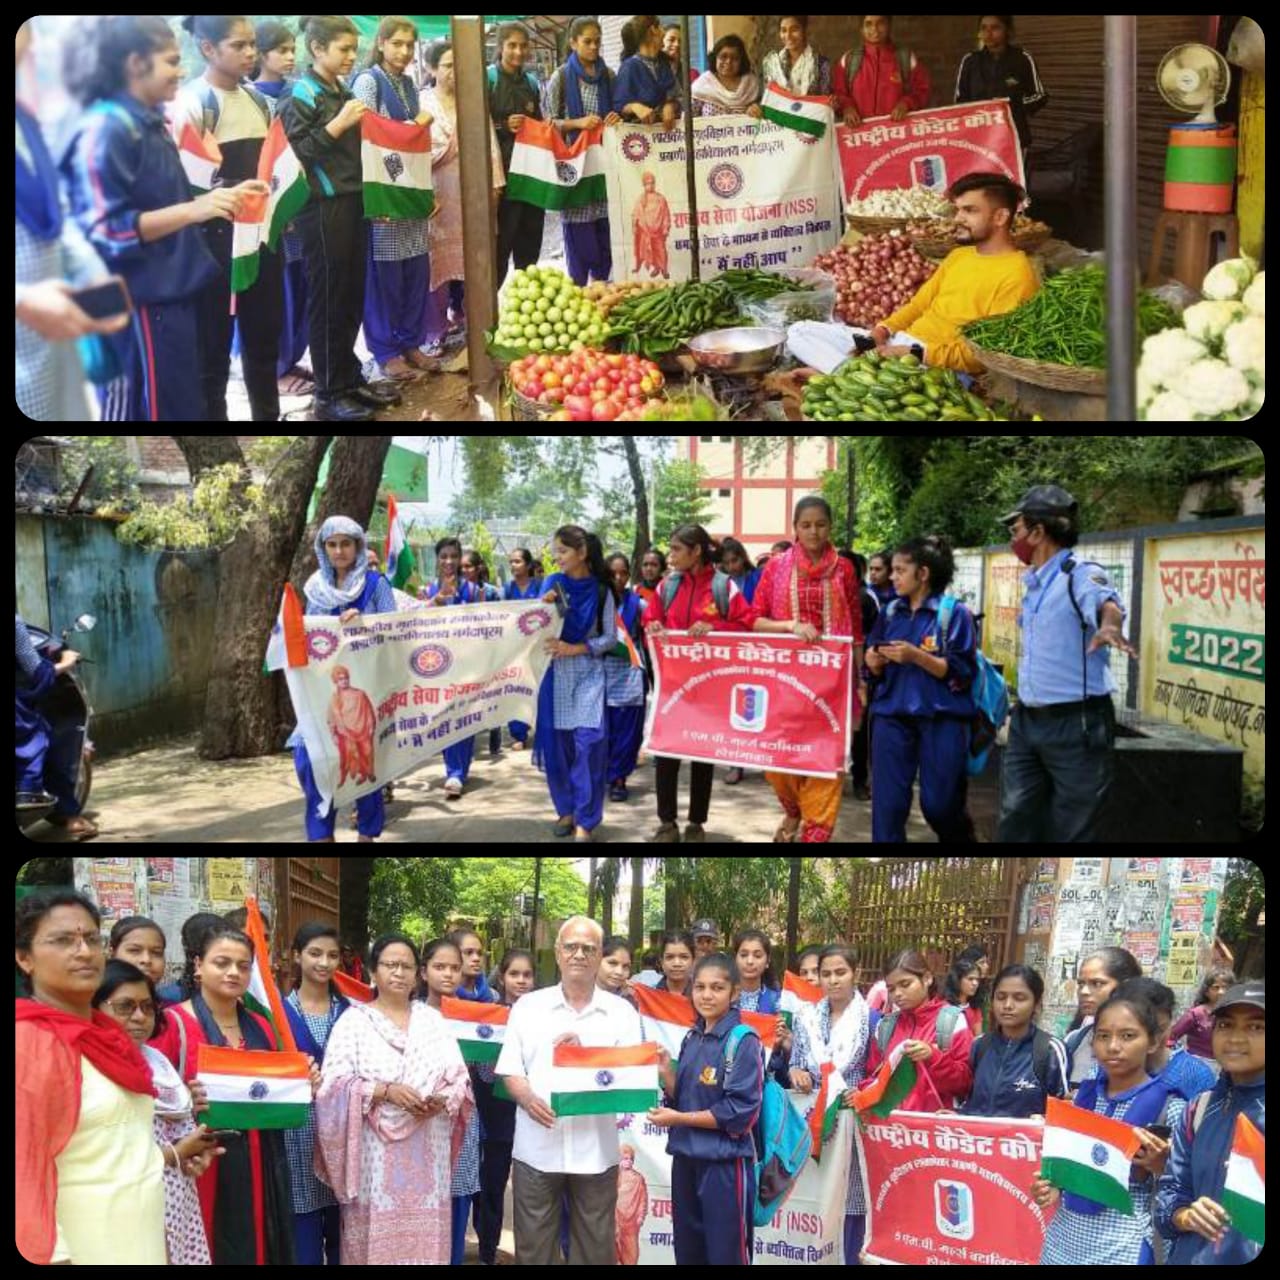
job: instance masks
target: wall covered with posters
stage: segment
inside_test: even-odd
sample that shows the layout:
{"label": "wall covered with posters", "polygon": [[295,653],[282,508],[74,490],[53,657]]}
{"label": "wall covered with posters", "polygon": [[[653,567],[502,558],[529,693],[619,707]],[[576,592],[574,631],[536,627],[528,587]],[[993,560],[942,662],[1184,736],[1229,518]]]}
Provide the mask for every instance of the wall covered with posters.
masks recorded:
{"label": "wall covered with posters", "polygon": [[1265,775],[1265,529],[1221,534],[1153,539],[1147,543],[1142,646],[1142,707],[1148,714],[1243,749],[1246,772],[1261,781]]}
{"label": "wall covered with posters", "polygon": [[179,976],[184,964],[180,927],[188,917],[199,912],[225,914],[243,906],[247,895],[256,894],[265,912],[274,919],[275,891],[274,859],[250,857],[214,858],[78,858],[74,859],[74,884],[98,904],[103,916],[103,933],[109,933],[113,923],[129,915],[142,915],[155,920],[165,932],[169,977]]}
{"label": "wall covered with posters", "polygon": [[1212,966],[1214,942],[1229,858],[1041,858],[1023,891],[1018,924],[1021,961],[1043,973],[1047,983],[1042,1027],[1061,1035],[1075,1016],[1078,993],[1078,971],[1081,961],[1104,946],[1122,946],[1136,956],[1146,974],[1172,987],[1180,1010],[1191,1006],[1206,971]]}

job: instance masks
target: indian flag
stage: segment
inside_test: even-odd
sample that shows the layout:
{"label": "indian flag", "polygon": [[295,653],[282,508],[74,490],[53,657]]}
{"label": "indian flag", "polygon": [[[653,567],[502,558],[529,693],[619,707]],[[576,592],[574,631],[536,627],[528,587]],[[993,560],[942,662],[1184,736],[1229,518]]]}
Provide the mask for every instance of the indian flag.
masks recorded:
{"label": "indian flag", "polygon": [[673,1061],[677,1060],[687,1034],[696,1024],[696,1015],[691,1002],[686,997],[648,987],[636,983],[631,989],[641,1016],[643,1033],[647,1041],[655,1042],[668,1050]]}
{"label": "indian flag", "polygon": [[264,674],[289,668],[308,666],[308,651],[302,604],[292,584],[286,583],[279,614],[271,635],[264,663]]}
{"label": "indian flag", "polygon": [[495,1064],[499,1057],[511,1011],[509,1007],[493,1004],[443,997],[441,1011],[449,1031],[457,1041],[464,1060],[469,1064]]}
{"label": "indian flag", "polygon": [[[280,1048],[294,1054],[297,1047],[272,970],[270,954],[265,928],[256,897],[246,898],[247,917],[245,930],[254,947],[254,964],[245,998],[246,1007],[266,1018],[272,1025]],[[290,1124],[278,1127],[295,1127]]]}
{"label": "indian flag", "polygon": [[916,1065],[905,1056],[905,1042],[892,1049],[871,1083],[856,1093],[853,1108],[861,1115],[868,1113],[886,1119],[893,1110],[899,1107],[916,1086],[918,1077]]}
{"label": "indian flag", "polygon": [[834,114],[829,98],[793,95],[771,80],[761,102],[763,116],[774,124],[803,132],[817,138],[823,138],[829,126],[834,125]]}
{"label": "indian flag", "polygon": [[434,206],[429,128],[409,122],[393,121],[369,112],[361,120],[365,217],[400,220],[429,218]]}
{"label": "indian flag", "polygon": [[1265,1137],[1246,1116],[1238,1115],[1232,1150],[1228,1162],[1226,1179],[1221,1205],[1230,1214],[1230,1226],[1251,1241],[1265,1247]]}
{"label": "indian flag", "polygon": [[781,1000],[781,1012],[788,1027],[794,1026],[794,1016],[804,1008],[819,1005],[823,998],[822,989],[790,972],[786,972],[784,979]]}
{"label": "indian flag", "polygon": [[618,643],[617,647],[610,656],[627,660],[632,668],[641,668],[643,664],[639,652],[627,627],[620,615],[617,616],[616,630]]}
{"label": "indian flag", "polygon": [[576,209],[606,199],[603,140],[603,127],[581,132],[573,144],[568,144],[550,122],[526,119],[516,139],[507,179],[507,198],[550,210]]}
{"label": "indian flag", "polygon": [[657,1105],[660,1095],[659,1072],[659,1045],[650,1043],[638,1046],[621,1048],[592,1048],[563,1044],[554,1049],[551,1098],[551,1109],[560,1117],[630,1114],[646,1111]]}
{"label": "indian flag", "polygon": [[358,1003],[372,1003],[377,996],[372,987],[341,971],[334,974],[332,979],[340,994],[349,1000]]}
{"label": "indian flag", "polygon": [[197,1077],[207,1092],[209,1107],[200,1120],[211,1129],[254,1130],[299,1129],[307,1123],[312,1104],[312,1093],[307,1057],[299,1052],[246,1051],[201,1044],[198,1048]]}
{"label": "indian flag", "polygon": [[835,1072],[834,1064],[826,1063],[821,1066],[821,1081],[814,1107],[809,1118],[809,1126],[813,1141],[814,1158],[820,1160],[824,1144],[829,1141],[836,1128],[845,1093],[842,1076]]}
{"label": "indian flag", "polygon": [[1047,1104],[1041,1171],[1042,1177],[1053,1185],[1129,1216],[1133,1216],[1134,1208],[1129,1186],[1132,1160],[1141,1145],[1134,1128],[1120,1121],[1079,1108],[1065,1101],[1049,1098]]}
{"label": "indian flag", "polygon": [[306,177],[300,162],[289,143],[281,120],[277,117],[272,123],[260,154],[257,177],[270,188],[265,221],[264,242],[271,251],[275,252],[287,226],[309,201],[310,193]]}
{"label": "indian flag", "polygon": [[200,195],[212,190],[218,177],[223,160],[219,146],[212,136],[202,135],[193,123],[185,121],[179,135],[178,145],[181,162],[193,195]]}
{"label": "indian flag", "polygon": [[231,290],[233,294],[245,291],[256,283],[259,273],[259,252],[264,240],[266,214],[268,201],[265,195],[251,194],[245,196],[233,224],[233,234],[231,268]]}
{"label": "indian flag", "polygon": [[402,590],[414,574],[415,566],[413,553],[407,542],[407,536],[399,514],[396,500],[393,495],[388,501],[388,514],[389,528],[385,551],[386,571],[394,590]]}
{"label": "indian flag", "polygon": [[741,1011],[741,1021],[755,1030],[761,1041],[766,1053],[771,1053],[776,1045],[777,1017],[773,1015],[765,1015]]}

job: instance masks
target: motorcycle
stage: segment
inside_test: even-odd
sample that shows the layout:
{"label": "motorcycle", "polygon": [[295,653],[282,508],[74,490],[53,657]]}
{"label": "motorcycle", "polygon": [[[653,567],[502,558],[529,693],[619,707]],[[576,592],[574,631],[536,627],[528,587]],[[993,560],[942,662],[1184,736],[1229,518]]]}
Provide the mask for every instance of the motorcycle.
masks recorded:
{"label": "motorcycle", "polygon": [[[64,760],[75,777],[75,795],[83,811],[92,788],[93,764],[96,753],[90,735],[92,709],[77,665],[70,671],[57,676],[51,690],[37,705],[50,727],[49,759]],[[87,634],[96,627],[97,618],[83,613],[59,638],[41,628],[26,624],[32,643],[41,657],[55,664],[66,648],[71,634]],[[25,831],[55,811],[57,799],[44,792],[16,792],[16,820],[19,830]],[[81,656],[80,663],[92,661]]]}

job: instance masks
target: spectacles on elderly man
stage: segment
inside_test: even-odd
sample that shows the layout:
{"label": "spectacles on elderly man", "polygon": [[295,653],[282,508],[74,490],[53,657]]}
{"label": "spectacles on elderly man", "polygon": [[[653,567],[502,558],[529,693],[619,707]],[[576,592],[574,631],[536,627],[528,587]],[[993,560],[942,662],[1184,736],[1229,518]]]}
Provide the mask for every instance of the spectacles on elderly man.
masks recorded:
{"label": "spectacles on elderly man", "polygon": [[567,955],[571,956],[581,953],[585,959],[592,959],[599,955],[601,949],[596,945],[581,943],[561,943],[560,948]]}

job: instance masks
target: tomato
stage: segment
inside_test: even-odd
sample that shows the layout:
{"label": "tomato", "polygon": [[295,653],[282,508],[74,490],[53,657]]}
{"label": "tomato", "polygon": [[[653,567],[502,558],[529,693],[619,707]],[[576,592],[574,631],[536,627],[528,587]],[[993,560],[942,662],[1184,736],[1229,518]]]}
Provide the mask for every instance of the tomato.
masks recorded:
{"label": "tomato", "polygon": [[594,391],[606,395],[612,390],[612,384],[608,377],[601,377],[594,383]]}
{"label": "tomato", "polygon": [[549,416],[548,421],[573,421],[573,415],[565,410],[561,410]]}
{"label": "tomato", "polygon": [[553,404],[563,404],[566,399],[566,390],[562,387],[544,392],[544,396],[547,402]]}
{"label": "tomato", "polygon": [[562,379],[559,373],[553,370],[544,375],[542,380],[545,388],[550,389],[559,388],[562,384]]}
{"label": "tomato", "polygon": [[618,369],[622,368],[626,361],[626,357],[618,354],[610,354],[605,357],[606,362],[611,368]]}
{"label": "tomato", "polygon": [[548,372],[553,368],[550,356],[543,355],[538,357],[534,367],[540,373]]}
{"label": "tomato", "polygon": [[652,378],[647,376],[639,383],[639,393],[648,396],[653,394],[657,387]]}
{"label": "tomato", "polygon": [[644,393],[643,384],[637,381],[629,381],[626,386],[628,398],[633,399],[640,397]]}
{"label": "tomato", "polygon": [[574,385],[572,393],[576,396],[586,397],[590,395],[592,388],[591,383],[584,378],[580,378]]}
{"label": "tomato", "polygon": [[617,419],[621,408],[611,400],[605,400],[598,403],[593,408],[592,419],[597,422],[611,422]]}
{"label": "tomato", "polygon": [[521,393],[526,397],[530,399],[537,400],[542,393],[543,389],[541,382],[534,380],[530,380],[521,387]]}
{"label": "tomato", "polygon": [[565,408],[575,421],[590,421],[592,416],[593,404],[590,398],[583,396],[566,397]]}

